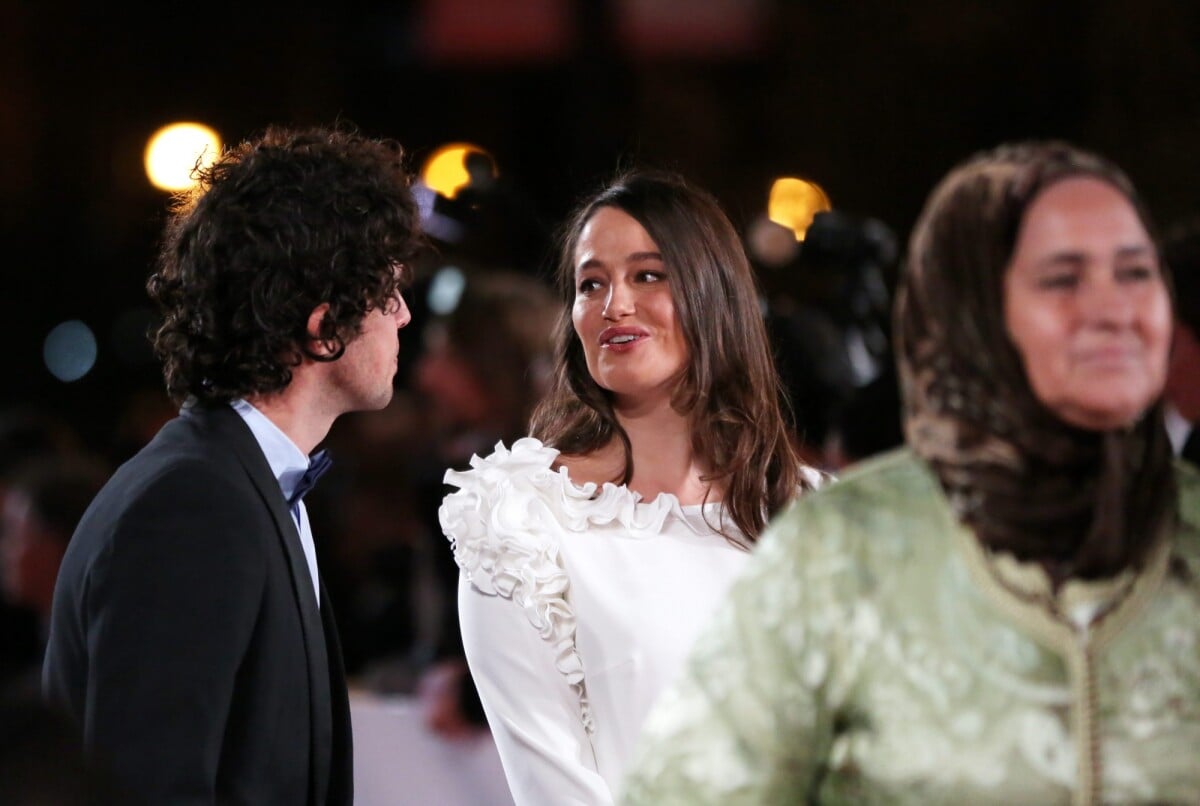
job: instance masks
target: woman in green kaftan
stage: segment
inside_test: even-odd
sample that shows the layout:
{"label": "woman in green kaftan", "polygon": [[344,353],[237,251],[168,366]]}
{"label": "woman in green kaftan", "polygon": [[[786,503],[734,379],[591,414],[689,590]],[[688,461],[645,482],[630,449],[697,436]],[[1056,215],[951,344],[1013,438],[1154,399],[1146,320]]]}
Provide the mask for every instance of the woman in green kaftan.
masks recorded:
{"label": "woman in green kaftan", "polygon": [[1160,261],[1152,227],[1127,177],[1105,160],[1060,142],[1005,146],[971,159],[951,172],[933,192],[914,231],[898,300],[897,333],[908,447],[851,469],[838,484],[799,500],[772,525],[730,598],[698,642],[683,675],[652,711],[624,797],[629,804],[891,803],[937,804],[1200,803],[1200,475],[1172,459],[1160,404],[1172,326],[1168,270]]}

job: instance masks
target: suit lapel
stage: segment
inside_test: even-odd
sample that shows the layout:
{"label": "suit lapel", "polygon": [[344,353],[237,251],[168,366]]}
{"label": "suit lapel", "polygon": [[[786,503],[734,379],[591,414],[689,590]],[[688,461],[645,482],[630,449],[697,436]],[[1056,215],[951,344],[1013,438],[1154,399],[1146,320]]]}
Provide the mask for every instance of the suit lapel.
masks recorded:
{"label": "suit lapel", "polygon": [[[235,454],[270,512],[289,568],[292,586],[300,614],[308,666],[310,711],[312,724],[311,741],[310,795],[313,803],[325,803],[329,785],[331,751],[334,729],[331,711],[330,658],[326,644],[325,616],[318,605],[311,576],[296,527],[276,478],[252,433],[238,414],[226,406],[188,409],[187,414],[195,418]],[[322,598],[329,603],[322,588]],[[344,681],[340,688],[344,696]],[[340,653],[335,644],[334,651]]]}

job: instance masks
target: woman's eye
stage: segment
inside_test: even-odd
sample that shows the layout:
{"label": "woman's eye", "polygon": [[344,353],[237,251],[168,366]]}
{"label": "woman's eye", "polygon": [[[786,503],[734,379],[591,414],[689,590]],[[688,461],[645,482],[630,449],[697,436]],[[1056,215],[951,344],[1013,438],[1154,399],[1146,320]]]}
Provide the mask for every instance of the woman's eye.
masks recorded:
{"label": "woman's eye", "polygon": [[1078,281],[1077,275],[1070,273],[1063,273],[1044,276],[1038,279],[1038,287],[1046,289],[1069,289],[1075,287]]}
{"label": "woman's eye", "polygon": [[586,278],[579,281],[577,289],[579,293],[587,294],[593,291],[599,287],[599,282],[594,279]]}
{"label": "woman's eye", "polygon": [[1147,265],[1135,265],[1117,269],[1118,280],[1124,282],[1139,282],[1154,279],[1157,275],[1157,271],[1154,267]]}
{"label": "woman's eye", "polygon": [[638,279],[642,282],[650,283],[655,282],[659,282],[665,279],[665,277],[661,272],[651,271],[644,271],[638,273]]}

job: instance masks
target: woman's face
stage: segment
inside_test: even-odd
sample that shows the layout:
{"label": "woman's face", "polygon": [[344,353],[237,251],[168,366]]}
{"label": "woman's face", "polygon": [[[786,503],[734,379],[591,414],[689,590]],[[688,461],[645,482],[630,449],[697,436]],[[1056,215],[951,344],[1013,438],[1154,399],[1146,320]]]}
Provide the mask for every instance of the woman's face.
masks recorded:
{"label": "woman's face", "polygon": [[671,294],[671,268],[664,265],[659,248],[638,221],[617,207],[601,207],[592,215],[581,232],[574,254],[576,292],[572,315],[575,330],[583,347],[590,376],[602,387],[615,393],[618,406],[652,404],[668,398],[686,368],[688,353]]}
{"label": "woman's face", "polygon": [[1004,307],[1007,330],[1022,359],[1027,377],[1035,396],[1064,422],[1087,429],[1106,430],[1131,425],[1160,395],[1164,385],[1172,323],[1169,300],[1156,250],[1130,201],[1110,184],[1093,177],[1075,177],[1056,182],[1037,195],[1025,213],[1004,284]]}

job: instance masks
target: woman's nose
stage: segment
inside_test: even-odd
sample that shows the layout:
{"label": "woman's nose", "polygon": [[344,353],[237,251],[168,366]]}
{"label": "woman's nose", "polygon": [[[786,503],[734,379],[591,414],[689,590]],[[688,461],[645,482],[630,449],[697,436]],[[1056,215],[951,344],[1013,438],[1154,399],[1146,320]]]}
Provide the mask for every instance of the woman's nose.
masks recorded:
{"label": "woman's nose", "polygon": [[618,319],[634,311],[633,292],[622,282],[615,282],[610,287],[603,313],[604,317],[608,319]]}
{"label": "woman's nose", "polygon": [[1135,304],[1131,290],[1120,285],[1114,276],[1104,276],[1086,284],[1080,299],[1080,310],[1088,320],[1098,324],[1125,325],[1133,319]]}

